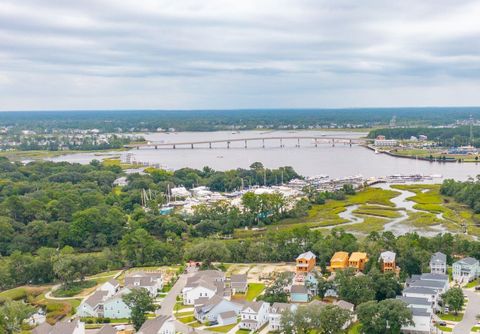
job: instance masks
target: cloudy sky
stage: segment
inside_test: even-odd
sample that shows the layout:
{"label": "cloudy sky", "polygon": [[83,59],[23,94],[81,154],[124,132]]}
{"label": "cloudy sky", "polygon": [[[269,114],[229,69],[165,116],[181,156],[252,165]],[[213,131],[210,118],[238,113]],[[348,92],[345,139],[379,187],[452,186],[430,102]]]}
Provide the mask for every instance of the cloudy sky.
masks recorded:
{"label": "cloudy sky", "polygon": [[174,109],[227,108],[415,106],[480,105],[480,1],[446,0],[405,0],[399,1],[369,0],[80,0],[0,0],[0,110],[169,108]]}

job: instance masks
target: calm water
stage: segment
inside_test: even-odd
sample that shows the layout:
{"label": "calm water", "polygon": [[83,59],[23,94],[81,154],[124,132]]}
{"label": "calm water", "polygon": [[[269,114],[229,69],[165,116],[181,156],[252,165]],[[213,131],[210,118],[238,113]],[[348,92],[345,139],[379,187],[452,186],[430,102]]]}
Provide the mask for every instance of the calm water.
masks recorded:
{"label": "calm water", "polygon": [[[480,173],[480,165],[472,163],[433,163],[392,157],[382,154],[377,154],[363,147],[338,144],[334,147],[328,144],[322,144],[315,148],[311,140],[302,140],[300,148],[296,147],[296,140],[284,141],[285,148],[279,148],[279,140],[265,142],[266,148],[261,147],[261,141],[249,143],[246,150],[243,142],[232,143],[229,150],[225,144],[215,144],[211,150],[206,144],[201,148],[192,150],[188,147],[174,149],[135,149],[131,151],[137,161],[158,163],[167,168],[176,169],[184,167],[201,168],[207,165],[218,170],[232,169],[240,167],[247,168],[253,162],[260,161],[267,167],[291,166],[299,173],[306,176],[325,174],[335,178],[360,174],[367,177],[374,176],[383,176],[395,174],[441,174],[445,178],[453,178],[462,180]],[[195,141],[254,137],[293,136],[297,135],[308,136],[338,136],[352,138],[363,137],[363,133],[339,132],[303,131],[299,132],[287,131],[264,132],[256,131],[246,131],[234,134],[230,132],[189,132],[169,134],[161,133],[147,134],[143,136],[150,141],[169,143],[174,142]],[[52,160],[87,163],[93,159],[100,159],[106,155],[86,154],[75,154],[55,158]],[[123,158],[128,153],[122,152],[115,155],[121,154]]]}

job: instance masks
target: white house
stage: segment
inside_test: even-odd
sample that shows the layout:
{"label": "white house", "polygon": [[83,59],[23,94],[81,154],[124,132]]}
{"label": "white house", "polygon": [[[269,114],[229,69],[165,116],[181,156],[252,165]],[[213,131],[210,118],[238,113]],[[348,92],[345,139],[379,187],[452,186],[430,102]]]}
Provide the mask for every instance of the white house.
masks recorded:
{"label": "white house", "polygon": [[58,322],[53,326],[46,322],[37,327],[32,330],[32,334],[85,334],[85,327],[84,323],[78,320],[75,320],[70,322],[67,321],[63,322]]}
{"label": "white house", "polygon": [[[243,308],[243,305],[227,300],[220,296],[216,295],[206,301],[204,297],[196,300],[202,302],[194,307],[194,316],[198,321],[203,323],[207,322],[214,323],[218,321],[218,316],[223,313],[233,311],[237,316]],[[228,319],[222,318],[223,323]]]}
{"label": "white house", "polygon": [[230,284],[232,291],[233,294],[238,293],[244,293],[246,292],[248,288],[247,275],[245,274],[232,274],[230,278]]}
{"label": "white house", "polygon": [[415,308],[411,307],[412,315],[413,325],[405,326],[401,328],[401,332],[405,334],[429,334],[433,333],[432,313],[422,308]]}
{"label": "white house", "polygon": [[228,311],[218,314],[217,319],[217,321],[216,321],[219,326],[224,326],[236,323],[237,322],[238,314],[234,311]]}
{"label": "white house", "polygon": [[425,298],[434,305],[436,305],[439,296],[438,291],[438,290],[430,288],[422,287],[409,287],[404,289],[402,295],[405,297],[410,297]]}
{"label": "white house", "polygon": [[227,295],[225,287],[225,275],[223,272],[212,270],[208,270],[204,271],[199,271],[193,276],[188,278],[184,288],[182,289],[183,303],[185,305],[195,305],[195,301],[200,298],[206,298],[210,299],[217,294],[223,297]]}
{"label": "white house", "polygon": [[101,285],[98,290],[105,291],[109,292],[108,293],[108,296],[112,296],[117,293],[120,289],[120,285],[119,282],[114,279],[110,279],[110,280]]}
{"label": "white house", "polygon": [[466,283],[471,281],[477,278],[480,274],[480,266],[479,261],[471,257],[466,258],[462,259],[453,263],[452,268],[452,272],[453,278],[456,282],[461,283]]}
{"label": "white house", "polygon": [[83,300],[77,309],[76,314],[80,317],[98,317],[103,316],[103,302],[108,296],[108,291],[97,290],[91,295],[87,298]]}
{"label": "white house", "polygon": [[129,306],[123,301],[122,297],[126,294],[130,293],[131,291],[129,288],[124,288],[114,295],[106,299],[103,303],[103,317],[108,318],[116,319],[123,318],[129,318],[131,314],[131,310]]}
{"label": "white house", "polygon": [[276,331],[280,331],[282,330],[281,321],[282,314],[287,310],[289,310],[293,312],[297,310],[297,305],[293,304],[285,303],[273,303],[273,304],[270,308],[268,318],[269,323],[268,326],[268,331],[271,332]]}
{"label": "white house", "polygon": [[268,320],[269,314],[269,308],[270,308],[269,304],[265,302],[258,301],[256,302],[247,302],[240,313],[241,319],[239,326],[242,329],[246,329],[255,331],[262,327]]}
{"label": "white house", "polygon": [[433,289],[439,293],[440,294],[442,294],[447,291],[449,287],[448,281],[433,280],[415,279],[408,282],[408,286],[411,287],[418,287],[429,288]]}
{"label": "white house", "polygon": [[432,313],[433,311],[433,303],[429,301],[428,300],[427,298],[413,297],[398,296],[395,298],[402,301],[406,304],[413,308],[425,309],[428,312]]}
{"label": "white house", "polygon": [[154,319],[150,319],[145,322],[141,327],[137,333],[138,334],[175,334],[175,326],[173,320],[170,316],[159,316]]}
{"label": "white house", "polygon": [[430,269],[431,273],[436,274],[447,274],[447,259],[446,255],[440,252],[436,252],[431,256],[430,263]]}
{"label": "white house", "polygon": [[159,291],[163,288],[163,275],[159,272],[133,272],[135,273],[128,274],[125,278],[125,287],[130,289],[137,288],[143,288],[149,291],[151,296],[155,297]]}

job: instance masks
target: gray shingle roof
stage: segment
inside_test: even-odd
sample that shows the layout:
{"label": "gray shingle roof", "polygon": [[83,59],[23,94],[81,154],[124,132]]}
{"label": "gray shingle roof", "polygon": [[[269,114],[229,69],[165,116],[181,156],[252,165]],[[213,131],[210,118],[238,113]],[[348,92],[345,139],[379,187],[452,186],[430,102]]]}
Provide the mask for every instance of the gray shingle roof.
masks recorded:
{"label": "gray shingle roof", "polygon": [[475,265],[479,261],[474,258],[470,257],[466,257],[456,262],[456,264],[467,265]]}
{"label": "gray shingle roof", "polygon": [[297,257],[297,261],[299,259],[306,259],[308,260],[312,258],[316,258],[316,255],[310,251],[308,251],[306,252],[301,254]]}
{"label": "gray shingle roof", "polygon": [[440,289],[445,287],[445,283],[444,281],[424,280],[417,280],[410,283],[411,288],[412,287],[424,287],[431,288]]}
{"label": "gray shingle roof", "polygon": [[110,325],[104,325],[97,334],[115,334],[118,332]]}
{"label": "gray shingle roof", "polygon": [[97,290],[92,295],[87,298],[84,302],[94,308],[105,299],[108,294],[108,292],[107,291]]}
{"label": "gray shingle roof", "polygon": [[38,326],[32,330],[32,334],[49,334],[52,329],[52,326],[46,322]]}
{"label": "gray shingle roof", "polygon": [[303,285],[293,285],[292,284],[290,293],[300,293],[307,294],[308,292],[307,288]]}
{"label": "gray shingle roof", "polygon": [[445,254],[440,252],[435,252],[431,257],[430,263],[434,262],[438,264],[442,263],[446,263],[447,259],[446,255]]}
{"label": "gray shingle roof", "polygon": [[431,273],[423,273],[420,277],[420,279],[424,280],[428,280],[443,281],[448,282],[449,278],[448,275],[443,274]]}
{"label": "gray shingle roof", "polygon": [[247,302],[242,310],[242,311],[248,309],[246,308],[251,308],[254,312],[258,312],[264,303],[265,302],[258,301],[254,301],[256,302]]}
{"label": "gray shingle roof", "polygon": [[397,296],[396,298],[404,302],[409,305],[411,304],[418,305],[423,305],[427,306],[428,305],[432,305],[432,303],[427,300],[429,299],[425,298],[415,297]]}
{"label": "gray shingle roof", "polygon": [[245,274],[233,274],[235,275],[231,275],[231,279],[230,280],[232,284],[237,283],[246,283],[247,281],[247,275]]}
{"label": "gray shingle roof", "polygon": [[159,316],[154,319],[150,319],[145,322],[142,326],[138,332],[138,334],[157,334],[165,322],[169,320],[171,316]]}
{"label": "gray shingle roof", "polygon": [[227,312],[223,312],[219,314],[219,317],[223,319],[227,319],[232,318],[237,316],[238,315],[234,312],[236,311],[225,311]]}
{"label": "gray shingle roof", "polygon": [[391,262],[395,261],[396,255],[396,253],[390,251],[386,251],[381,253],[379,259],[380,259],[384,262]]}
{"label": "gray shingle roof", "polygon": [[427,311],[423,308],[413,308],[412,306],[411,311],[412,309],[412,315],[417,316],[421,316],[430,317],[431,315],[431,313]]}
{"label": "gray shingle roof", "polygon": [[271,306],[270,313],[277,314],[279,314],[283,312],[291,307],[291,304],[287,303],[282,303],[276,302]]}
{"label": "gray shingle roof", "polygon": [[430,295],[434,295],[437,293],[435,289],[430,288],[426,287],[410,287],[403,290],[404,293],[410,293],[421,294]]}
{"label": "gray shingle roof", "polygon": [[53,327],[49,334],[73,334],[74,331],[78,324],[79,320],[74,320],[76,321],[68,322],[57,322]]}

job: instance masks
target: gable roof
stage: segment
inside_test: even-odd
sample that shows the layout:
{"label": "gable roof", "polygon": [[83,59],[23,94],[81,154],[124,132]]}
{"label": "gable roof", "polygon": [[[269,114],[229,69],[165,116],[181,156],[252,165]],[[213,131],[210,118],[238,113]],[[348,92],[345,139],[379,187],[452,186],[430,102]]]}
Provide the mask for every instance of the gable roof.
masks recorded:
{"label": "gable roof", "polygon": [[52,328],[52,326],[48,323],[46,322],[38,326],[32,330],[32,334],[49,334]]}
{"label": "gable roof", "polygon": [[110,325],[104,325],[97,334],[115,334],[118,332]]}
{"label": "gable roof", "polygon": [[223,312],[218,315],[221,319],[227,319],[235,317],[235,319],[237,315],[235,311],[232,310],[230,311]]}
{"label": "gable roof", "polygon": [[141,327],[138,332],[138,334],[157,334],[162,327],[164,323],[170,319],[170,316],[162,315],[164,316],[159,316],[153,319],[150,319],[145,322]]}
{"label": "gable roof", "polygon": [[435,252],[431,257],[430,263],[436,263],[441,264],[445,263],[446,265],[447,258],[445,254],[440,252]]}
{"label": "gable roof", "polygon": [[54,325],[49,334],[73,334],[73,333],[79,322],[79,320],[74,320],[76,321],[68,322],[58,322]]}
{"label": "gable roof", "polygon": [[397,295],[396,299],[400,300],[409,305],[413,304],[414,305],[420,305],[431,306],[432,304],[433,303],[429,302],[427,298],[416,297],[398,296]]}
{"label": "gable roof", "polygon": [[388,262],[386,263],[393,262],[394,262],[396,258],[396,253],[395,253],[391,251],[385,251],[380,254],[380,259],[384,262]]}
{"label": "gable roof", "polygon": [[343,309],[348,310],[353,310],[355,306],[351,303],[343,300],[339,300],[334,303],[334,304]]}
{"label": "gable roof", "polygon": [[444,288],[446,282],[442,281],[428,280],[414,280],[416,281],[412,281],[410,284],[411,287],[424,287],[433,288],[437,289]]}
{"label": "gable roof", "polygon": [[118,286],[119,284],[119,282],[115,279],[113,278],[108,281],[106,282],[114,286]]}
{"label": "gable roof", "polygon": [[86,299],[83,302],[94,308],[99,304],[104,301],[104,300],[108,294],[108,291],[98,290],[96,291]]}
{"label": "gable roof", "polygon": [[293,293],[309,294],[308,293],[308,289],[303,285],[292,285],[291,288],[290,292]]}
{"label": "gable roof", "polygon": [[454,264],[461,265],[473,265],[478,264],[479,261],[474,258],[470,257],[467,257],[455,262]]}
{"label": "gable roof", "polygon": [[243,308],[242,311],[247,310],[245,309],[251,308],[254,312],[258,312],[264,304],[266,302],[257,301],[253,301],[255,302],[247,302]]}
{"label": "gable roof", "polygon": [[424,280],[428,280],[443,281],[448,282],[449,280],[449,279],[448,275],[444,274],[430,273],[423,273],[422,275],[421,273],[420,279]]}
{"label": "gable roof", "polygon": [[275,314],[280,314],[289,309],[293,306],[291,305],[293,304],[285,303],[276,302],[272,304],[270,311],[270,313]]}
{"label": "gable roof", "polygon": [[435,289],[426,287],[410,287],[403,290],[404,293],[411,293],[420,294],[433,295],[437,294],[437,291]]}
{"label": "gable roof", "polygon": [[239,283],[246,283],[247,281],[247,275],[245,274],[232,274],[230,280],[232,284]]}
{"label": "gable roof", "polygon": [[348,253],[346,252],[341,251],[339,252],[335,252],[331,259],[331,262],[336,261],[344,261],[348,260]]}
{"label": "gable roof", "polygon": [[316,257],[316,255],[310,251],[307,251],[307,252],[300,254],[296,259],[296,260],[303,259],[309,260],[311,259],[315,259]]}
{"label": "gable roof", "polygon": [[353,252],[350,257],[349,260],[349,261],[353,261],[357,262],[358,261],[367,259],[367,253],[363,252]]}

